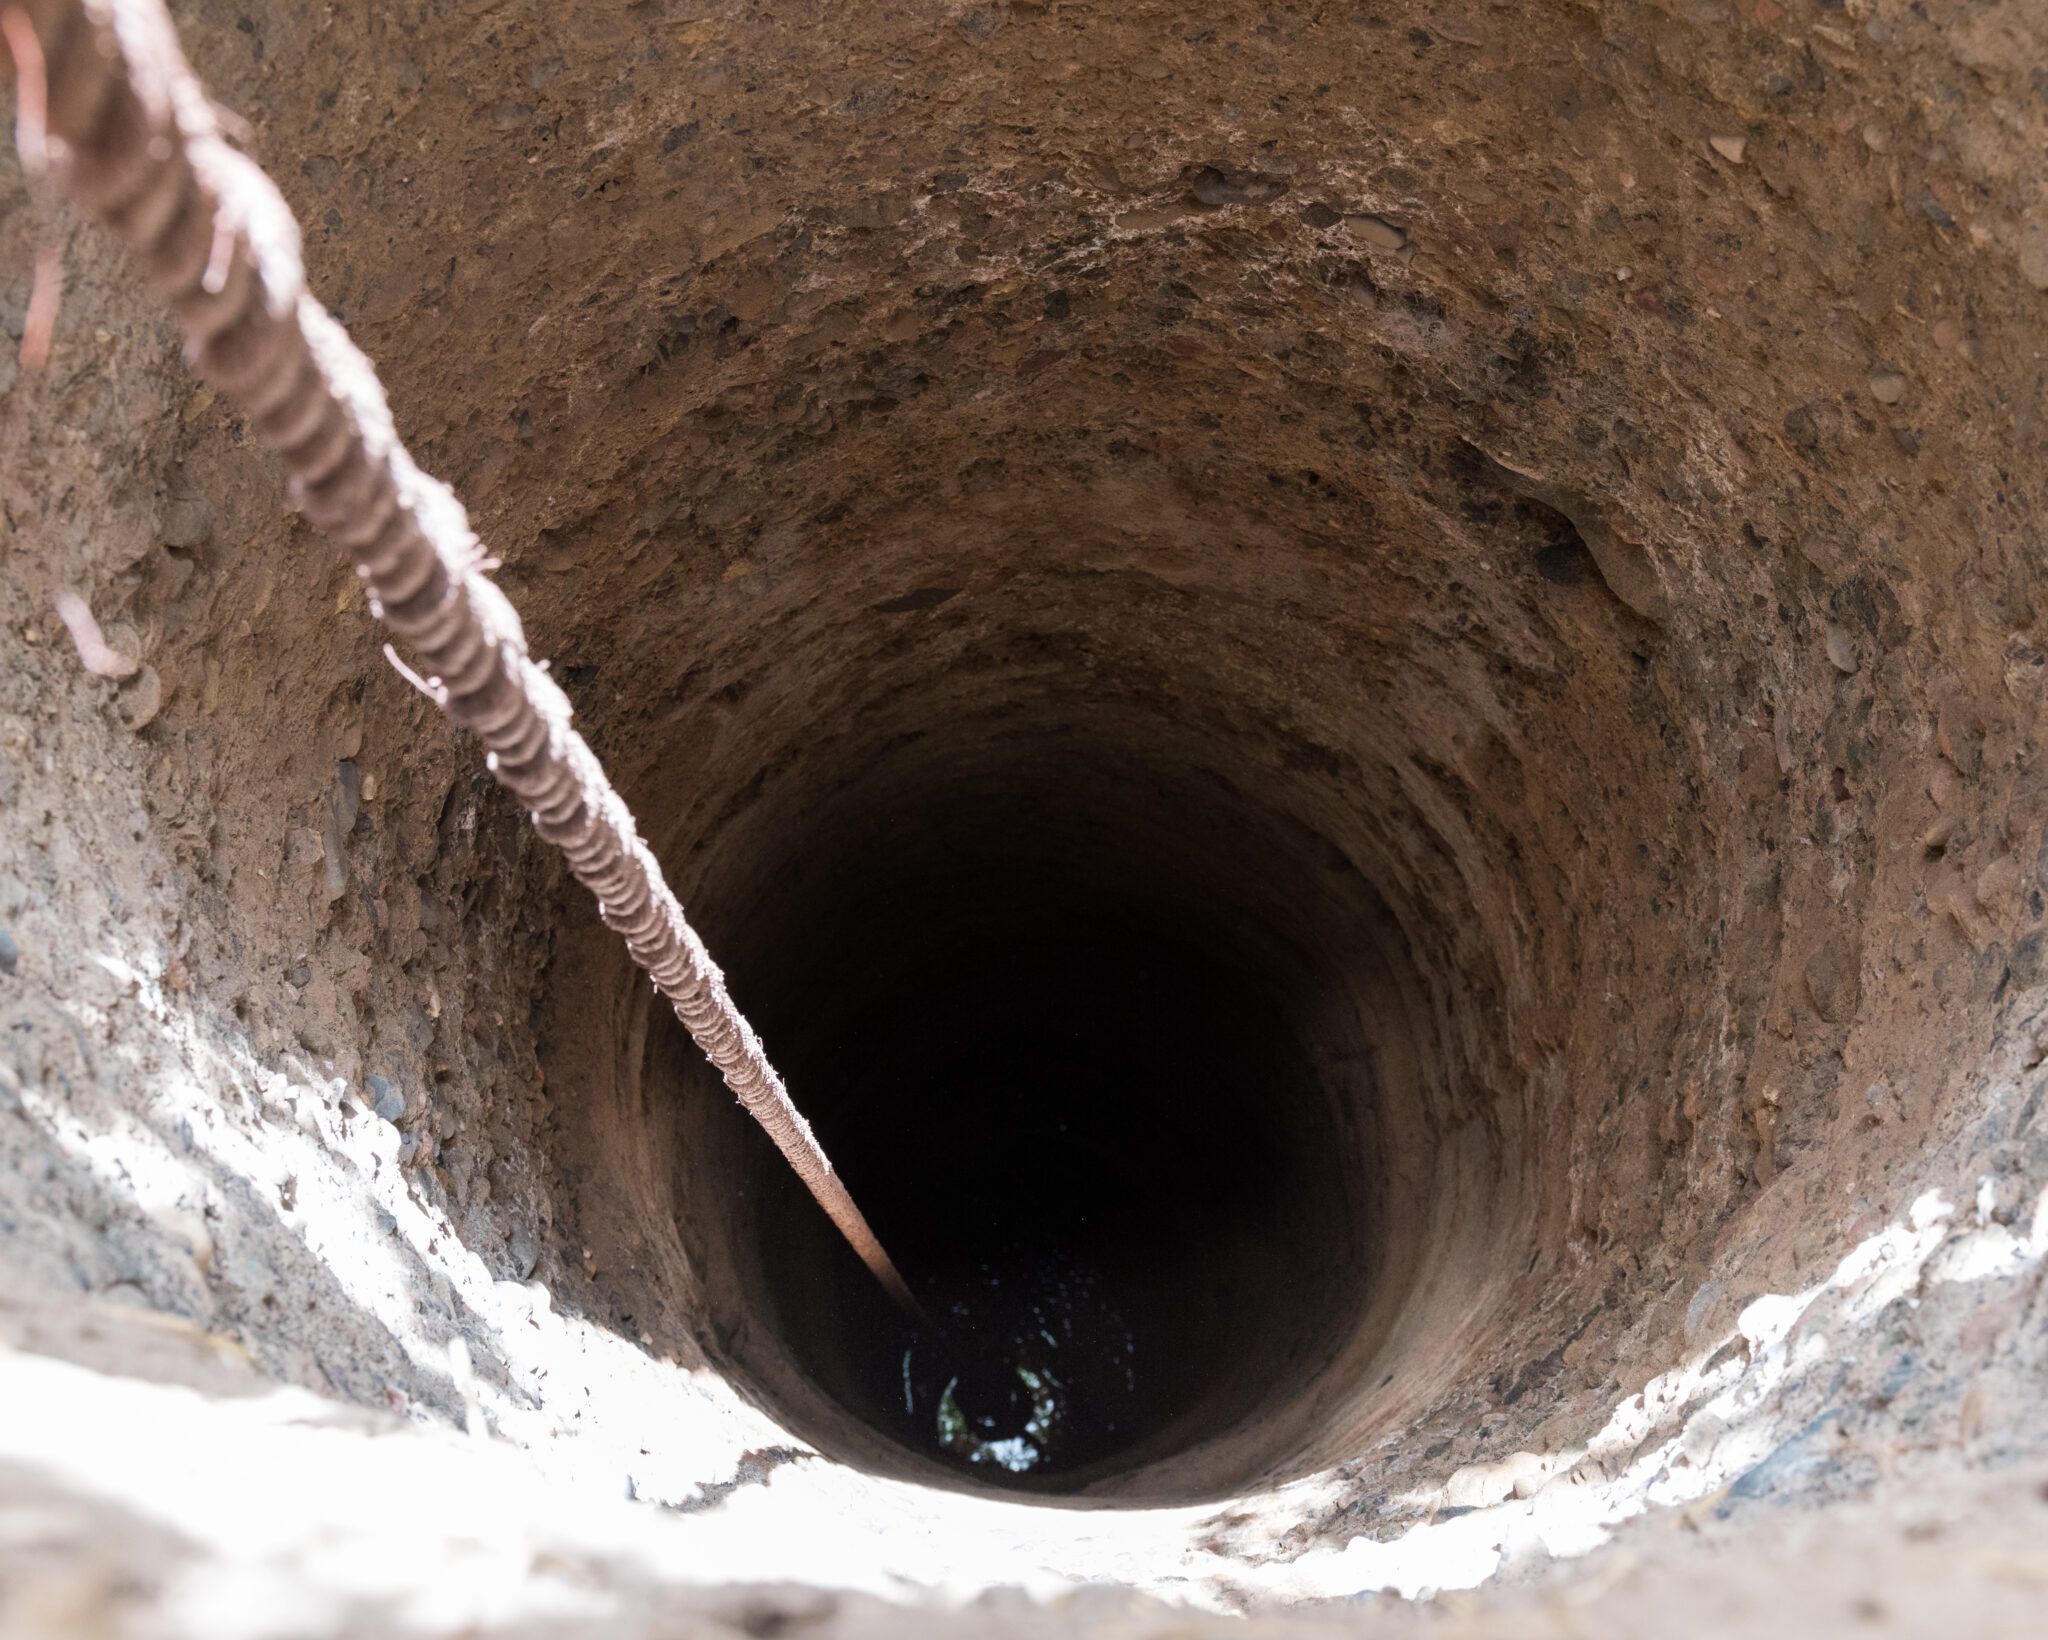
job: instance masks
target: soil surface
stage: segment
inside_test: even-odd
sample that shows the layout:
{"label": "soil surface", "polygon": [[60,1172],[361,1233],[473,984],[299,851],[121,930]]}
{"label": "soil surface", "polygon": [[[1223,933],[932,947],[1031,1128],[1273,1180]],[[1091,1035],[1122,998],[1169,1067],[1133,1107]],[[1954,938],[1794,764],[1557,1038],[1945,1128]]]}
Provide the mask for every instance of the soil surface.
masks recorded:
{"label": "soil surface", "polygon": [[[204,1623],[256,1562],[94,1453],[92,1395],[235,1453],[234,1405],[327,1408],[371,1510],[408,1508],[373,1456],[444,1441],[473,1503],[514,1451],[672,1533],[616,1559],[528,1514],[520,1577],[608,1592],[610,1615],[431,1601],[441,1548],[393,1595],[425,1632],[655,1621],[690,1586],[704,1630],[861,1632],[911,1621],[802,1534],[835,1511],[901,1528],[874,1556],[932,1599],[931,1632],[1204,1632],[1179,1600],[1287,1626],[1426,1623],[1447,1633],[1720,1632],[1796,1609],[1811,1626],[1919,1626],[1968,1599],[1994,1634],[2041,1600],[2048,1252],[2048,789],[2041,777],[2048,314],[2048,25],[2024,0],[1651,0],[1447,5],[910,4],[859,18],[807,4],[219,6],[177,9],[186,52],[301,218],[310,285],[379,365],[402,437],[461,497],[588,735],[854,1188],[906,1244],[963,1248],[976,1190],[917,1220],[944,1147],[873,1126],[874,1086],[834,1072],[863,1018],[909,1018],[969,939],[1171,940],[1270,1069],[1256,1123],[1205,1092],[1183,1158],[1270,1149],[1273,1207],[1146,1196],[1198,1259],[1144,1265],[1171,1405],[1059,1486],[1102,1512],[1019,1501],[1029,1477],[894,1426],[874,1402],[875,1297],[467,743],[387,666],[352,572],[290,509],[274,462],[181,363],[177,332],[109,236],[42,205],[0,159],[0,318],[21,337],[39,236],[62,239],[64,300],[40,383],[0,348],[10,444],[0,534],[0,1208],[11,1382],[78,1419],[71,1448],[24,1426],[0,1441],[7,1600],[51,1631]],[[366,1633],[392,1616],[283,1534],[266,1572]],[[76,589],[133,676],[87,673],[49,599]],[[1079,1605],[965,1604],[997,1585]]]}

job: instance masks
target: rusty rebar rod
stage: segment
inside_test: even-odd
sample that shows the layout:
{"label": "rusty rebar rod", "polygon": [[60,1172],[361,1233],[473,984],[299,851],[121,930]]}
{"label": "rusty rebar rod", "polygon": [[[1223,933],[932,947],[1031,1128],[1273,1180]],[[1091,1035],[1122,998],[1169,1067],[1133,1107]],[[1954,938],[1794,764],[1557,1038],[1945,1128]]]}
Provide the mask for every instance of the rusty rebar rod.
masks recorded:
{"label": "rusty rebar rod", "polygon": [[20,122],[30,170],[44,168],[84,214],[109,226],[140,260],[184,327],[189,366],[239,405],[257,435],[284,458],[294,503],[354,561],[375,613],[415,654],[444,713],[487,744],[489,772],[522,802],[539,834],[557,847],[698,1044],[892,1298],[921,1323],[926,1318],[795,1106],[592,751],[571,725],[570,701],[528,653],[518,613],[484,572],[485,556],[453,491],[419,471],[398,437],[375,369],[305,287],[297,221],[273,182],[224,138],[215,107],[186,61],[162,0],[14,0],[42,47],[41,118]]}

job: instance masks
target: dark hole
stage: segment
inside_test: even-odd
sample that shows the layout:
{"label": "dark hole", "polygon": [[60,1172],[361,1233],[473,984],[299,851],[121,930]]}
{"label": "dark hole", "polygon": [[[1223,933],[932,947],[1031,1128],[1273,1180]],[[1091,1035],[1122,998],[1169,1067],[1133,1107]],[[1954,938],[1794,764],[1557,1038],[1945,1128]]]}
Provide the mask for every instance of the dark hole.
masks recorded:
{"label": "dark hole", "polygon": [[[862,888],[852,898],[810,906],[807,962],[835,986],[792,972],[733,976],[821,1140],[890,1253],[946,1335],[936,1342],[900,1317],[765,1145],[749,1171],[762,1276],[791,1359],[845,1411],[920,1457],[987,1484],[1069,1492],[1256,1413],[1266,1395],[1315,1367],[1333,1314],[1353,1313],[1363,1266],[1353,1185],[1358,1151],[1288,1012],[1283,981],[1207,910],[1201,883],[1163,893],[1142,852],[1120,860],[1115,837],[1068,851],[1002,852],[995,837],[941,832],[904,822],[863,848]],[[1085,835],[1086,826],[1038,814],[1046,831]]]}

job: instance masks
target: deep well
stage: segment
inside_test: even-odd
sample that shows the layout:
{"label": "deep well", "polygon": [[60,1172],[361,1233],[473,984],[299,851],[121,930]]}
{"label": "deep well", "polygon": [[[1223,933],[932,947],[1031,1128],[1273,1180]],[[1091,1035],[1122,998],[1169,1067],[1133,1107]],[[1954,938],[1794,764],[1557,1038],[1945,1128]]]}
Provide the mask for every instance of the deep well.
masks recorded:
{"label": "deep well", "polygon": [[[1909,1614],[1914,1499],[2039,1533],[2048,1126],[2041,775],[2048,24],[2025,0],[1178,7],[517,5],[178,8],[186,50],[305,230],[310,286],[378,362],[401,432],[503,561],[499,578],[855,1198],[951,1334],[939,1347],[904,1323],[746,1118],[557,860],[378,652],[352,573],[285,500],[274,463],[182,368],[175,329],[104,233],[74,229],[63,307],[26,443],[10,474],[0,703],[1,1192],[15,1342],[111,1370],[168,1374],[72,1335],[109,1301],[179,1316],[265,1373],[434,1427],[496,1394],[563,1425],[584,1406],[462,1282],[589,1326],[592,1347],[730,1388],[777,1441],[685,1476],[677,1534],[712,1519],[736,1483],[868,1475],[937,1522],[963,1489],[1013,1498],[1005,1532],[1085,1506],[1223,1504],[1115,1580],[1182,1600],[1256,1603],[1263,1568],[1537,1505],[1541,1482],[1620,1486],[1658,1425],[1602,1457],[1618,1409],[1678,1371],[1781,1367],[1770,1439],[1690,1516],[1745,1566],[1763,1611],[1846,1570],[1813,1622]],[[284,1135],[331,1171],[332,1224],[362,1222],[393,1312],[308,1227]],[[147,664],[122,686],[82,671],[44,593],[72,585]],[[30,290],[34,210],[18,170],[0,172],[10,335]],[[1632,1587],[1678,1633],[1699,1610],[1677,1596],[1692,1538],[1652,1537]],[[799,1541],[687,1580],[843,1585]],[[1824,1350],[1771,1333],[1770,1297],[1830,1289],[1846,1307]],[[1865,1316],[1861,1265],[1915,1238],[1913,1275]],[[1943,1598],[2040,1597],[1945,1561],[1926,1580]],[[1794,1518],[1821,1535],[1805,1573],[1762,1555]],[[108,1583],[107,1610],[154,1611],[160,1589]],[[1436,1586],[1431,1576],[1337,1579],[1310,1592]]]}

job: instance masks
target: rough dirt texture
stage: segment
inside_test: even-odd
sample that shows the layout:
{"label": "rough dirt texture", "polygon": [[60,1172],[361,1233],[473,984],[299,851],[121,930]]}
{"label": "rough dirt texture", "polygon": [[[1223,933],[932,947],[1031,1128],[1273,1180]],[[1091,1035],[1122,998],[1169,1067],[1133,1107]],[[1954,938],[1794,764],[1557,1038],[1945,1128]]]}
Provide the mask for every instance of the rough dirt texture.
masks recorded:
{"label": "rough dirt texture", "polygon": [[[860,904],[839,885],[873,859],[905,883],[953,837],[1041,838],[1043,872],[1134,873],[1157,911],[1300,967],[1308,1052],[1357,1136],[1358,1186],[1329,1220],[1369,1276],[1366,1299],[1317,1308],[1259,1406],[1107,1486],[1135,1499],[1213,1498],[1341,1465],[1346,1485],[1294,1545],[1402,1529],[1390,1499],[1489,1456],[1568,1447],[1765,1294],[1808,1286],[1930,1185],[2022,1229],[2048,1173],[2043,1087],[2043,349],[2048,346],[2048,31],[2023,1],[1302,7],[1055,4],[866,15],[795,6],[186,8],[186,49],[304,220],[309,280],[378,363],[414,453],[464,497],[528,625],[770,1046],[802,1025]],[[80,231],[23,480],[42,516],[10,520],[0,731],[0,1088],[9,1261],[237,1337],[264,1371],[354,1400],[459,1419],[462,1398],[296,1230],[285,1183],[258,1194],[171,1119],[159,1136],[205,1183],[162,1192],[100,1164],[86,1136],[153,1121],[164,1078],[234,1062],[223,1122],[347,1134],[497,1276],[544,1278],[559,1307],[734,1380],[826,1453],[909,1474],[786,1350],[749,1200],[777,1188],[734,1113],[658,1017],[591,909],[428,708],[382,666],[349,574],[288,511],[274,467],[180,367],[172,331],[105,238]],[[1872,1454],[1925,1445],[1944,1475],[2041,1452],[2039,1268],[1980,1302],[1893,1309],[1854,1340],[1829,1406]],[[150,670],[121,687],[85,675],[38,589],[71,583]],[[493,1344],[428,1265],[398,1259],[393,1278],[433,1341],[463,1329],[487,1379]],[[7,325],[19,332],[34,223],[15,171],[2,172]],[[1828,1503],[1876,1478],[1837,1455],[1739,1503]],[[137,973],[176,1002],[177,1041],[137,1002]]]}

